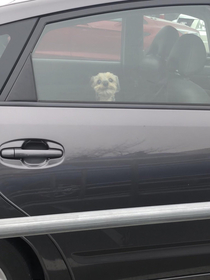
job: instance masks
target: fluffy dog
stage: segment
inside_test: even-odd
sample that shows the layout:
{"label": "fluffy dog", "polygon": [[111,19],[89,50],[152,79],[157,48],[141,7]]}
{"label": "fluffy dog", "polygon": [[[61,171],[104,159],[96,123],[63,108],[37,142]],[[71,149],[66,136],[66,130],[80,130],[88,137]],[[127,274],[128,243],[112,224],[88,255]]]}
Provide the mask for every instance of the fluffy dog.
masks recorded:
{"label": "fluffy dog", "polygon": [[105,73],[100,73],[97,75],[92,77],[91,80],[91,85],[95,92],[97,101],[115,101],[115,96],[116,92],[119,92],[120,88],[119,84],[119,80],[117,76],[109,72]]}

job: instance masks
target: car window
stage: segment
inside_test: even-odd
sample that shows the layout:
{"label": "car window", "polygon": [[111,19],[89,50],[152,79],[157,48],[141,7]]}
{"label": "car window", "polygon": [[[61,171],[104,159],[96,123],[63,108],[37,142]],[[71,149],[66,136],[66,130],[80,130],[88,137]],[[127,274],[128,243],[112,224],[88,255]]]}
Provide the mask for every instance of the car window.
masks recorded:
{"label": "car window", "polygon": [[4,34],[6,35],[0,35],[0,59],[3,54],[11,38],[8,34]]}
{"label": "car window", "polygon": [[4,24],[0,26],[0,67],[1,71],[0,80],[0,94],[2,94],[3,90],[6,85],[6,81],[7,81],[14,68],[27,41],[36,22],[36,18],[32,18],[34,19],[24,20],[17,22],[12,23]]}
{"label": "car window", "polygon": [[[206,50],[208,50],[208,40],[204,21],[191,15],[202,12],[205,6],[178,6],[174,7],[153,8],[105,14],[51,23],[46,25],[32,53],[32,58],[38,101],[81,102],[94,102],[172,104],[210,104],[210,88],[203,87],[200,80],[196,82],[196,77],[202,75],[206,62]],[[191,16],[186,17],[186,10]],[[182,20],[185,17],[187,20],[184,24]]]}
{"label": "car window", "polygon": [[121,38],[122,24],[121,19],[112,19],[110,20],[105,20],[81,23],[73,25],[71,21],[65,21],[47,26],[34,53],[35,58],[67,59],[80,60],[86,60],[119,61],[121,52]]}
{"label": "car window", "polygon": [[204,20],[203,20],[199,18],[195,17],[185,14],[181,14],[173,21],[179,23],[192,28],[198,31],[199,32],[198,34],[203,41],[204,44],[206,49],[207,53],[209,53],[209,46],[206,27]]}
{"label": "car window", "polygon": [[[151,44],[154,38],[161,29],[165,26],[171,26],[175,28],[179,33],[180,36],[184,34],[193,34],[199,36],[199,31],[195,28],[185,25],[181,22],[182,23],[177,23],[176,19],[172,21],[164,18],[168,18],[167,15],[168,14],[160,15],[155,15],[157,16],[147,14],[144,18],[147,23],[149,25],[144,27],[145,31],[148,29],[150,29],[152,30],[148,32],[148,34],[144,39],[144,48],[147,50]],[[151,29],[151,25],[153,28]]]}

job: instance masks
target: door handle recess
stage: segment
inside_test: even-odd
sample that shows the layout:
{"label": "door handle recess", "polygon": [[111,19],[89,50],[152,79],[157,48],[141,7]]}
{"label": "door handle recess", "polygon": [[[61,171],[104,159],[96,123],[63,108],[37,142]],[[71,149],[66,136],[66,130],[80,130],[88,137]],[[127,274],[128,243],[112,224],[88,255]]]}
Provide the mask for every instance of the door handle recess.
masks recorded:
{"label": "door handle recess", "polygon": [[7,159],[17,159],[36,158],[43,158],[52,159],[59,158],[63,156],[63,151],[58,149],[39,150],[33,150],[17,148],[6,148],[1,151],[1,157]]}

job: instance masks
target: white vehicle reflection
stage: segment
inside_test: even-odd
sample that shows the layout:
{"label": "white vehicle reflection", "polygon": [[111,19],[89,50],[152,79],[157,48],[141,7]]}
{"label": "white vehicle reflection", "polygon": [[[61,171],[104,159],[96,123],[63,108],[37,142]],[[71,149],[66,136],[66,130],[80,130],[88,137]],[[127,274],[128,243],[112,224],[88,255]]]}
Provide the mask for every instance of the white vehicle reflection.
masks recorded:
{"label": "white vehicle reflection", "polygon": [[199,31],[199,34],[201,38],[202,39],[206,49],[207,53],[209,53],[209,47],[207,34],[205,25],[204,21],[195,17],[190,16],[185,14],[180,14],[177,19],[173,20],[173,22],[175,22],[186,25],[195,29]]}

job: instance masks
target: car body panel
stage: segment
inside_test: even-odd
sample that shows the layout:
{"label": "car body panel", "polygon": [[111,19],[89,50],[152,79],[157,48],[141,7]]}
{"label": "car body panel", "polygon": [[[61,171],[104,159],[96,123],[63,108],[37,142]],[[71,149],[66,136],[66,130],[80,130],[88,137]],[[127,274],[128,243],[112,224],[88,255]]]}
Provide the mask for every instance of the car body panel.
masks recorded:
{"label": "car body panel", "polygon": [[[50,279],[55,280],[59,278],[68,280],[72,279],[70,273],[70,271],[64,260],[63,256],[61,252],[63,252],[59,248],[54,240],[51,236],[46,235],[41,238],[36,236],[28,237],[22,237],[21,239],[29,245],[33,253],[37,257],[39,261],[46,279]],[[10,201],[1,193],[0,196],[0,218],[3,219],[13,217],[23,217],[27,215],[24,211]],[[20,243],[17,238],[13,240],[14,244]]]}
{"label": "car body panel", "polygon": [[[47,139],[61,144],[65,151],[63,164],[53,168],[35,167],[28,167],[21,169],[5,166],[2,160],[0,189],[5,196],[29,215],[39,215],[115,208],[178,203],[207,200],[210,195],[209,184],[210,151],[209,146],[209,111],[190,111],[144,110],[81,108],[63,108],[19,107],[1,107],[1,118],[12,109],[16,118],[10,117],[5,124],[0,124],[0,129],[10,132],[2,134],[0,139],[2,143],[19,139]],[[100,230],[89,232],[73,233],[53,236],[61,248],[65,255],[76,279],[84,278],[88,272],[96,280],[100,274],[104,275],[109,267],[108,263],[113,259],[111,272],[117,280],[122,275],[144,278],[151,270],[159,276],[175,276],[180,263],[175,256],[177,251],[190,250],[188,257],[194,259],[195,251],[188,244],[208,243],[208,222],[181,224],[156,226],[136,227],[126,229]],[[166,273],[164,265],[157,270],[155,263],[162,258],[160,253],[156,256],[153,251],[156,246],[164,249],[174,261],[173,265],[167,265],[176,272]],[[194,273],[202,270],[203,258],[189,273]],[[137,265],[140,260],[149,264],[143,268]],[[190,266],[186,262],[182,273],[186,274]],[[206,231],[195,231],[199,223]],[[146,252],[155,256],[149,262]],[[177,248],[174,252],[168,249],[176,244]],[[164,230],[168,235],[160,235]],[[21,129],[17,124],[21,122]],[[142,270],[142,277],[138,276]],[[194,234],[190,235],[193,230]]]}
{"label": "car body panel", "polygon": [[13,5],[10,5],[2,6],[0,10],[0,24],[4,24],[10,22],[12,22],[23,19],[30,18],[43,15],[70,10],[87,7],[90,6],[90,7],[95,5],[115,3],[125,2],[127,0],[115,0],[114,2],[110,0],[92,0],[88,1],[80,0],[73,0],[69,1],[63,0],[59,0],[59,2],[56,0],[32,0],[34,1],[29,1],[17,3]]}
{"label": "car body panel", "polygon": [[[59,2],[56,0],[34,0],[32,1],[22,2],[11,5],[2,6],[0,10],[0,25],[3,24],[33,17],[39,16],[43,16],[48,14],[52,14],[58,12],[64,12],[70,10],[75,11],[80,8],[87,8],[91,7],[102,8],[106,5],[110,4],[116,8],[116,4],[119,10],[123,9],[122,8],[121,4],[127,4],[131,7],[136,7],[136,1],[128,0],[117,0],[113,1],[109,0],[73,0],[69,1],[65,0],[60,0]],[[154,3],[160,6],[164,6],[171,5],[171,0],[151,0],[153,1],[147,0],[145,1],[139,0],[137,5],[142,5],[142,7],[154,7]],[[197,4],[197,0],[177,0],[176,3],[177,5],[192,4],[190,5]],[[209,0],[204,0],[198,4],[209,5]]]}

